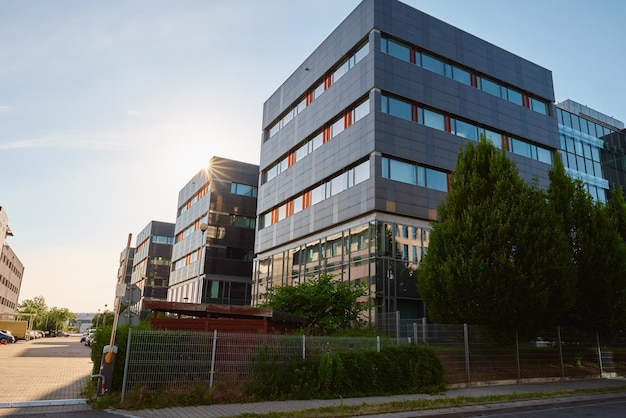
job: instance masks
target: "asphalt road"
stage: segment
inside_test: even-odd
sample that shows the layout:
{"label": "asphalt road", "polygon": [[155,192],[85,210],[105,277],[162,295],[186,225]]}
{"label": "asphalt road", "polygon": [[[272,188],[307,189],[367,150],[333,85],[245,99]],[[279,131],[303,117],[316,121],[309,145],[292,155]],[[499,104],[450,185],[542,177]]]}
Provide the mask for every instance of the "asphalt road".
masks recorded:
{"label": "asphalt road", "polygon": [[[492,417],[525,418],[541,416],[541,418],[560,418],[583,417],[621,418],[626,416],[626,400],[608,400],[589,404],[566,406],[551,406],[547,405],[544,407],[526,411],[517,411],[492,415],[488,415]],[[486,416],[484,415],[463,415],[466,416]]]}

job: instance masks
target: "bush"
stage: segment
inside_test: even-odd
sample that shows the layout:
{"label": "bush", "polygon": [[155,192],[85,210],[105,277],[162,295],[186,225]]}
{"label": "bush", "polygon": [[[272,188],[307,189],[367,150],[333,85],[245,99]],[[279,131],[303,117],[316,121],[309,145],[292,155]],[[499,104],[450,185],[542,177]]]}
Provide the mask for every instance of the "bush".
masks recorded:
{"label": "bush", "polygon": [[253,360],[253,376],[247,383],[245,387],[247,394],[259,400],[306,399],[319,398],[326,399],[342,397],[379,396],[407,393],[430,393],[444,389],[443,368],[440,361],[432,349],[418,344],[400,347],[385,347],[380,353],[373,351],[354,351],[326,353],[304,359],[297,355],[285,362],[273,354],[271,349],[266,348],[259,352]]}

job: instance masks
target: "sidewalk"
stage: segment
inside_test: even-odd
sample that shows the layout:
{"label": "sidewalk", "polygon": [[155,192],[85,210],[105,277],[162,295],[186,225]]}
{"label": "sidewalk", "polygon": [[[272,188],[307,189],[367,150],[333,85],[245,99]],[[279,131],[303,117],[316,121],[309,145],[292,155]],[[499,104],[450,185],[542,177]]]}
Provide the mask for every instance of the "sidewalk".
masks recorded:
{"label": "sidewalk", "polygon": [[[534,399],[504,403],[493,403],[463,407],[445,408],[436,410],[388,413],[379,416],[389,418],[416,417],[420,416],[445,415],[452,416],[471,411],[492,411],[514,407],[561,403],[583,402],[599,396],[609,399],[626,397],[626,380],[621,378],[609,379],[571,380],[518,384],[484,386],[449,390],[437,395],[428,395],[422,394],[379,397],[356,398],[328,400],[281,401],[240,404],[227,404],[186,407],[167,408],[156,410],[125,411],[121,410],[108,411],[120,416],[138,418],[162,418],[183,417],[188,418],[221,417],[234,417],[244,414],[266,414],[272,412],[286,412],[334,406],[344,406],[368,404],[380,404],[410,400],[467,397],[477,397],[498,395],[540,393],[571,391],[585,389],[616,388],[620,387],[624,388],[624,392],[601,395],[588,395],[562,396],[546,399]],[[379,415],[368,415],[374,417]]]}

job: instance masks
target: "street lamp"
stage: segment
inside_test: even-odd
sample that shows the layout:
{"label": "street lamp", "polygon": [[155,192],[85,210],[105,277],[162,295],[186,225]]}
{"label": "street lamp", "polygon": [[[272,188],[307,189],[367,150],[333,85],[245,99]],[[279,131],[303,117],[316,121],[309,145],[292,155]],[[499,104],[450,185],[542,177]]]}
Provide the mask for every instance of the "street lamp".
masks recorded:
{"label": "street lamp", "polygon": [[201,241],[200,256],[198,272],[197,280],[198,285],[196,286],[197,292],[196,299],[196,303],[201,303],[203,284],[201,277],[202,269],[204,263],[205,255],[206,247],[205,249],[206,243],[206,232],[210,226],[206,223],[201,223],[199,227],[201,231]]}
{"label": "street lamp", "polygon": [[103,327],[106,326],[106,314],[107,304],[104,305],[103,318]]}
{"label": "street lamp", "polygon": [[97,319],[96,322],[96,328],[98,328],[100,319],[100,309],[96,310],[98,311],[96,318]]}

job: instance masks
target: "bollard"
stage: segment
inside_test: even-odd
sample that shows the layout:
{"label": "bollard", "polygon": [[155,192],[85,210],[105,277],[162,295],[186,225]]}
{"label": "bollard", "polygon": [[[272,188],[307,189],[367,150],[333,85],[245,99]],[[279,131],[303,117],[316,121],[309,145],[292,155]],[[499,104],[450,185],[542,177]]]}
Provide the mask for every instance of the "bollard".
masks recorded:
{"label": "bollard", "polygon": [[102,396],[105,392],[105,376],[102,374],[97,374],[95,375],[91,375],[92,379],[96,378],[97,379],[96,396],[98,397]]}
{"label": "bollard", "polygon": [[115,363],[115,359],[118,349],[118,347],[114,345],[111,348],[110,344],[103,347],[100,371],[100,373],[103,377],[103,392],[110,390],[113,379],[113,375]]}

